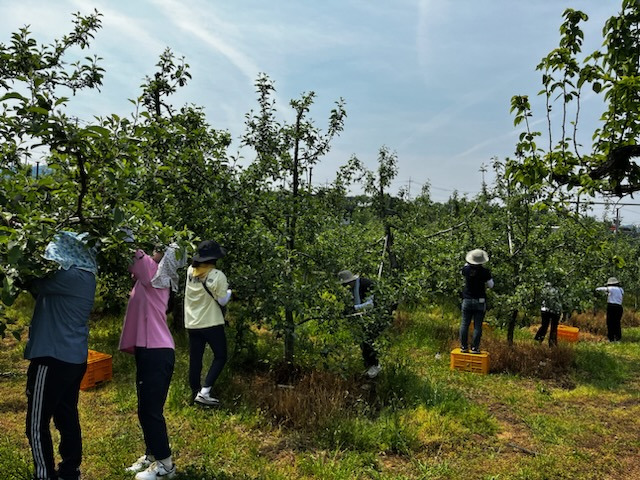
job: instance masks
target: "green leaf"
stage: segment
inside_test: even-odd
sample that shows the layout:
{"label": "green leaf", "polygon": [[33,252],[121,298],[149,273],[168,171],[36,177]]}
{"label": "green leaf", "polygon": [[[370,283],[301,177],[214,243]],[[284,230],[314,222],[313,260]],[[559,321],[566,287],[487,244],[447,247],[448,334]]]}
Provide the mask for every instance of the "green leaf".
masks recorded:
{"label": "green leaf", "polygon": [[23,96],[17,92],[10,92],[0,97],[0,102],[2,102],[11,99],[16,99],[24,101],[27,101],[27,98]]}
{"label": "green leaf", "polygon": [[3,287],[1,297],[3,303],[7,306],[12,306],[15,301],[17,296],[7,284],[6,283]]}
{"label": "green leaf", "polygon": [[109,129],[99,126],[98,126],[93,125],[88,127],[84,130],[100,135],[99,136],[105,137],[109,137],[111,133]]}
{"label": "green leaf", "polygon": [[37,106],[32,106],[27,109],[28,112],[41,114],[44,115],[48,115],[50,111],[45,108]]}
{"label": "green leaf", "polygon": [[118,225],[122,223],[125,217],[124,213],[120,208],[116,207],[114,209],[114,222],[117,226]]}
{"label": "green leaf", "polygon": [[15,245],[9,249],[7,253],[7,262],[10,264],[17,264],[23,256],[23,254],[19,246]]}

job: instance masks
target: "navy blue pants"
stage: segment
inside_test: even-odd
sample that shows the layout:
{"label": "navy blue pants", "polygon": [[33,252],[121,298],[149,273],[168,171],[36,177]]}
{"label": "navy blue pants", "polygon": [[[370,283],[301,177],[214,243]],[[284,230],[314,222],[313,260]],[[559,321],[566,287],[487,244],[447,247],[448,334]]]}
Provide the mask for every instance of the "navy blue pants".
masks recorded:
{"label": "navy blue pants", "polygon": [[189,383],[194,397],[201,388],[201,376],[204,352],[206,345],[209,345],[213,352],[214,356],[213,360],[205,378],[204,386],[209,387],[213,386],[220,375],[227,360],[227,344],[224,325],[210,327],[201,329],[188,329],[189,341]]}
{"label": "navy blue pants", "polygon": [[480,343],[482,335],[482,324],[485,317],[486,309],[486,302],[484,298],[480,299],[463,299],[462,304],[462,316],[459,335],[461,347],[463,349],[468,349],[468,334],[470,325],[473,320],[474,326],[472,340],[472,348],[479,350]]}
{"label": "navy blue pants", "polygon": [[147,455],[152,455],[159,460],[169,457],[171,453],[165,420],[163,412],[175,364],[175,351],[170,348],[155,348],[151,349],[136,347],[135,351],[136,369],[136,386],[138,401],[138,416],[145,442]]}
{"label": "navy blue pants", "polygon": [[[34,480],[55,480],[58,475],[66,480],[77,480],[80,476],[79,469],[82,457],[82,439],[77,406],[81,382],[87,367],[87,363],[77,364],[68,363],[49,357],[31,359],[27,374],[27,399],[26,434],[31,446],[34,465]],[[52,440],[50,432],[51,418],[60,434],[59,452],[61,460],[56,474]]]}

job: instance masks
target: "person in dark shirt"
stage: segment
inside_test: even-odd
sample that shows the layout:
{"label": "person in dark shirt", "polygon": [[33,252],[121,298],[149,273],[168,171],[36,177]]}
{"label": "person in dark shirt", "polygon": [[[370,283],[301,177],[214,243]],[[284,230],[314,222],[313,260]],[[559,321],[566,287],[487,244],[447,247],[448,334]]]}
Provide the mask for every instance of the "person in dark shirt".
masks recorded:
{"label": "person in dark shirt", "polygon": [[[355,275],[350,270],[344,270],[338,273],[338,279],[343,286],[350,288],[352,294],[353,302],[354,314],[364,314],[369,310],[373,308],[373,296],[372,289],[374,282],[367,278]],[[381,332],[381,329],[373,325],[364,327],[363,338],[360,346],[364,363],[366,370],[365,375],[369,378],[374,378],[380,373],[381,369],[378,357],[378,353],[374,345],[374,342]]]}
{"label": "person in dark shirt", "polygon": [[557,345],[557,333],[559,321],[562,311],[562,304],[559,292],[550,282],[547,282],[542,289],[541,294],[542,303],[541,308],[541,325],[535,336],[535,340],[541,343],[545,338],[547,331],[550,325],[549,336],[549,347]]}
{"label": "person in dark shirt", "polygon": [[467,253],[466,258],[466,263],[460,271],[465,280],[465,284],[462,294],[462,318],[460,328],[460,349],[462,353],[468,353],[468,331],[472,319],[474,323],[474,327],[471,350],[471,353],[480,353],[480,342],[482,334],[482,325],[486,312],[486,288],[492,288],[494,284],[490,270],[483,266],[489,259],[488,255],[484,250],[476,249]]}
{"label": "person in dark shirt", "polygon": [[[27,399],[26,432],[32,451],[35,480],[79,480],[82,454],[82,440],[77,406],[81,381],[87,368],[89,317],[94,302],[97,268],[94,251],[85,245],[85,235],[72,232],[59,232],[45,250],[44,258],[57,263],[60,268],[50,276],[36,280],[27,286],[36,299],[24,355],[30,362],[27,373]],[[59,451],[61,460],[56,473],[50,425],[52,417],[60,436]]]}

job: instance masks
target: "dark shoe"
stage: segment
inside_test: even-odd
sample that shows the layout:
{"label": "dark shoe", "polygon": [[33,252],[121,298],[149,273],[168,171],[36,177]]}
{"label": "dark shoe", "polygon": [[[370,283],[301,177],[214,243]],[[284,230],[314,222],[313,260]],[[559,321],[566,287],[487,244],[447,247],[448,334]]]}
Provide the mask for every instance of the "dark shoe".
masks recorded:
{"label": "dark shoe", "polygon": [[461,346],[460,349],[460,353],[468,353],[469,351],[468,347]]}
{"label": "dark shoe", "polygon": [[479,349],[479,348],[472,347],[471,350],[471,354],[479,354],[482,352]]}

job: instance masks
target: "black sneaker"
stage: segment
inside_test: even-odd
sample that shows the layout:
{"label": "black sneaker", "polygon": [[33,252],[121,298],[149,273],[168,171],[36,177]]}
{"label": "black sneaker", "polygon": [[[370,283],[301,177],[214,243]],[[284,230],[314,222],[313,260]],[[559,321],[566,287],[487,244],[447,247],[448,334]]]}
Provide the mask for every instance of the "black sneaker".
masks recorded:
{"label": "black sneaker", "polygon": [[460,353],[468,353],[469,351],[470,350],[466,347],[461,346],[460,349]]}
{"label": "black sneaker", "polygon": [[471,353],[474,354],[479,354],[482,352],[479,349],[479,348],[472,347],[471,349]]}

